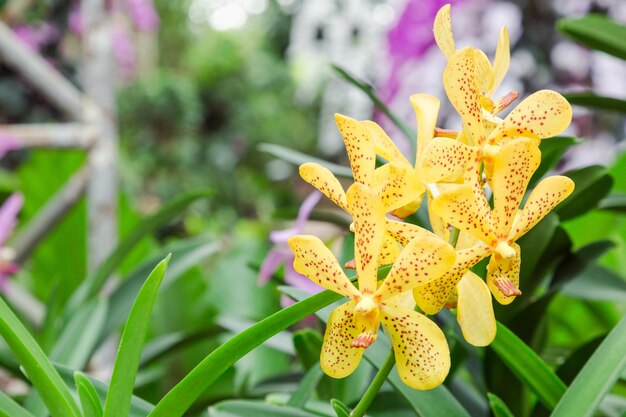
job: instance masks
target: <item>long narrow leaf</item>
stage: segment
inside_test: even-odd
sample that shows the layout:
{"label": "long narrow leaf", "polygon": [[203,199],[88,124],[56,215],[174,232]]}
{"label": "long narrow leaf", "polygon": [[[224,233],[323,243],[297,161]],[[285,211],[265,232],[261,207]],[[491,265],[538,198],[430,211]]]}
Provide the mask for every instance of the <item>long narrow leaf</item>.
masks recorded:
{"label": "long narrow leaf", "polygon": [[335,175],[347,178],[352,178],[353,174],[350,168],[340,165],[328,162],[324,160],[317,158],[308,155],[276,144],[263,143],[258,146],[259,151],[268,153],[280,159],[293,164],[298,165],[308,162],[314,162],[319,164],[331,171]]}
{"label": "long narrow leaf", "polygon": [[626,365],[626,317],[625,315],[604,340],[574,380],[571,385],[554,410],[551,417],[589,417],[593,415],[603,399],[620,376]]}
{"label": "long narrow leaf", "polygon": [[74,376],[76,388],[82,407],[84,417],[102,417],[103,409],[97,391],[89,379],[83,374],[77,371]]}
{"label": "long narrow leaf", "polygon": [[7,395],[0,390],[0,417],[34,417],[33,415],[17,403]]}
{"label": "long narrow leaf", "polygon": [[577,93],[568,93],[563,95],[571,104],[583,106],[599,110],[614,111],[624,113],[626,113],[626,100],[619,99],[611,97],[599,96],[591,92],[581,92]]}
{"label": "long narrow leaf", "polygon": [[602,51],[622,59],[626,59],[626,44],[623,39],[626,39],[626,26],[619,24],[605,16],[597,14],[591,14],[578,19],[566,19],[560,20],[557,24],[558,30],[574,40],[594,49]]}
{"label": "long narrow leaf", "polygon": [[30,380],[40,394],[50,413],[54,417],[79,417],[81,414],[68,389],[48,358],[29,332],[10,309],[3,299],[0,299],[0,333],[27,374]]}
{"label": "long narrow leaf", "polygon": [[513,373],[536,395],[540,402],[550,410],[554,409],[560,398],[566,392],[567,387],[561,380],[547,365],[539,356],[505,326],[498,322],[497,329],[497,335],[491,346],[491,347]]}
{"label": "long narrow leaf", "polygon": [[147,332],[153,306],[161,283],[164,277],[170,258],[169,254],[165,259],[158,264],[147,279],[139,293],[131,311],[122,335],[118,352],[104,409],[103,417],[117,417],[129,415],[135,379],[137,372],[144,340]]}

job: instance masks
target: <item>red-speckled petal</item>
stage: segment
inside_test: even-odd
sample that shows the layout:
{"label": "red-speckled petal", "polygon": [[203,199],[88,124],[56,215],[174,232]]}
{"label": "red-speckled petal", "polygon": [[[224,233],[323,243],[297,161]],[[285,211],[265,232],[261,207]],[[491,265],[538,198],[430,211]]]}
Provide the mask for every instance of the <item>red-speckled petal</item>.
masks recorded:
{"label": "red-speckled petal", "polygon": [[404,165],[411,166],[411,164],[400,151],[392,140],[377,123],[367,120],[361,122],[368,130],[374,143],[376,154],[380,156],[384,159],[390,162],[396,162]]}
{"label": "red-speckled petal", "polygon": [[443,75],[444,86],[449,99],[461,117],[465,129],[469,135],[473,144],[482,146],[485,141],[485,135],[483,123],[482,108],[480,104],[480,100],[481,94],[477,82],[475,71],[475,54],[473,48],[467,47],[454,55],[450,58]]}
{"label": "red-speckled petal", "polygon": [[292,237],[288,240],[288,244],[294,253],[295,257],[293,265],[295,270],[299,273],[306,276],[314,282],[323,287],[353,299],[359,296],[359,292],[346,276],[332,252],[327,248],[319,238],[309,235],[298,235]]}
{"label": "red-speckled petal", "polygon": [[481,347],[489,345],[494,339],[496,335],[496,322],[489,288],[482,279],[470,271],[465,274],[458,284],[457,319],[465,339],[469,343],[475,346]]}
{"label": "red-speckled petal", "polygon": [[477,82],[477,86],[480,92],[484,94],[493,86],[494,80],[494,71],[488,58],[482,50],[478,49],[473,49],[474,55],[475,71]]}
{"label": "red-speckled petal", "polygon": [[411,241],[399,255],[390,272],[376,292],[376,296],[383,300],[412,289],[442,276],[447,273],[455,262],[456,254],[452,246],[440,238],[434,237],[419,237]]}
{"label": "red-speckled petal", "polygon": [[320,364],[324,372],[328,375],[335,378],[343,378],[353,373],[360,361],[364,351],[364,348],[351,347],[351,344],[357,336],[363,332],[365,328],[357,323],[354,318],[355,302],[351,301],[340,306],[334,309],[329,318],[324,338],[320,359]]}
{"label": "red-speckled petal", "polygon": [[506,27],[502,27],[500,34],[493,64],[494,80],[492,85],[486,95],[491,98],[496,90],[498,88],[507,72],[510,64],[510,42],[508,32]]}
{"label": "red-speckled petal", "polygon": [[336,123],[343,138],[346,149],[349,157],[352,170],[355,181],[366,185],[370,185],[375,166],[375,160],[376,156],[374,143],[367,128],[359,121],[336,113],[335,117]]}
{"label": "red-speckled petal", "polygon": [[300,166],[299,171],[300,174],[303,179],[321,192],[327,197],[341,208],[347,211],[347,201],[345,192],[338,179],[327,168],[315,163],[305,163]]}
{"label": "red-speckled petal", "polygon": [[385,230],[385,210],[381,201],[368,186],[355,182],[347,191],[348,207],[354,218],[355,241],[355,259],[360,291],[364,295],[373,294],[377,286],[377,261],[383,242]]}
{"label": "red-speckled petal", "polygon": [[407,246],[409,242],[418,237],[434,236],[432,232],[419,226],[409,223],[400,222],[392,220],[386,219],[385,227],[388,234],[392,236],[395,240],[403,246]]}
{"label": "red-speckled petal", "polygon": [[383,245],[380,252],[378,260],[378,266],[390,265],[395,262],[398,256],[402,252],[402,247],[390,234],[385,234]]}
{"label": "red-speckled petal", "polygon": [[521,261],[520,247],[515,243],[511,245],[515,250],[515,255],[510,257],[504,257],[497,254],[493,254],[487,267],[487,284],[495,299],[502,305],[507,305],[514,301],[517,296],[521,295],[519,288],[519,276]]}
{"label": "red-speckled petal", "polygon": [[382,308],[381,320],[391,335],[398,373],[404,383],[412,388],[420,390],[426,390],[438,387],[445,379],[450,369],[450,352],[445,336],[437,325],[422,314],[406,308],[396,308],[386,305]]}
{"label": "red-speckled petal", "polygon": [[441,217],[448,223],[486,243],[487,245],[495,247],[497,240],[490,207],[482,190],[478,184],[472,184],[466,183],[461,185],[453,186],[434,199],[430,207],[435,213]]}
{"label": "red-speckled petal", "polygon": [[450,14],[450,5],[446,3],[438,12],[435,18],[433,30],[434,32],[436,42],[440,49],[448,59],[456,52],[455,42],[453,37]]}
{"label": "red-speckled petal", "polygon": [[573,181],[569,178],[564,176],[552,176],[542,180],[533,190],[525,203],[522,211],[516,217],[509,235],[509,240],[514,241],[526,233],[561,202],[567,198],[573,191],[575,186]]}
{"label": "red-speckled petal", "polygon": [[420,286],[416,287],[413,291],[414,297],[417,304],[426,314],[434,314],[441,310],[445,305],[449,297],[454,291],[455,287],[467,271],[490,253],[490,248],[482,243],[478,243],[476,246],[458,251],[457,252],[455,262],[448,273],[439,278]]}
{"label": "red-speckled petal", "polygon": [[513,109],[500,125],[492,132],[489,138],[489,143],[497,143],[503,139],[509,139],[521,136],[539,139],[551,137],[560,134],[568,127],[571,122],[572,116],[572,108],[565,98],[558,93],[550,90],[542,90],[532,94],[520,103],[517,107]]}
{"label": "red-speckled petal", "polygon": [[412,166],[402,165],[394,162],[390,162],[376,169],[374,174],[371,188],[380,198],[385,208],[385,212],[389,212],[406,205],[418,199],[424,193],[425,189],[416,172]]}
{"label": "red-speckled petal", "polygon": [[541,162],[541,153],[535,141],[528,139],[520,138],[503,145],[495,157],[491,181],[491,185],[494,197],[493,217],[499,239],[506,239],[512,226],[515,216],[520,205],[531,177]]}
{"label": "red-speckled petal", "polygon": [[463,176],[466,167],[476,152],[475,149],[456,140],[447,138],[436,138],[430,142],[422,155],[420,162],[419,173],[421,178],[424,183],[453,182]]}
{"label": "red-speckled petal", "polygon": [[440,106],[440,101],[435,97],[425,94],[415,94],[410,97],[410,100],[415,112],[418,131],[417,140],[416,161],[420,160],[421,155],[430,142],[434,137],[438,113]]}

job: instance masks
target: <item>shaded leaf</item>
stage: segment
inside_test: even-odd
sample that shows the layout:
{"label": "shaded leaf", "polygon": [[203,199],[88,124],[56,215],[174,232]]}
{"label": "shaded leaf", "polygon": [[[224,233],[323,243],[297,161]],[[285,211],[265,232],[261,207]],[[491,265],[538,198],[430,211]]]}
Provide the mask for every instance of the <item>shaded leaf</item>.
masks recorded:
{"label": "shaded leaf", "polygon": [[595,165],[563,173],[575,182],[575,188],[572,194],[564,201],[555,208],[555,212],[558,213],[561,220],[567,220],[579,216],[596,207],[601,200],[608,194],[613,184],[613,180],[607,169],[602,166]]}

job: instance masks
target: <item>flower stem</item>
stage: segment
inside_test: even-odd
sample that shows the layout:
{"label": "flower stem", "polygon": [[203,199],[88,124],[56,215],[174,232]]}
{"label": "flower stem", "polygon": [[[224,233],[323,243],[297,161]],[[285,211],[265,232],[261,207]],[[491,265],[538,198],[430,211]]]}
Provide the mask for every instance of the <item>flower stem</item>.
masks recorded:
{"label": "flower stem", "polygon": [[379,370],[372,382],[359,402],[350,414],[351,417],[363,417],[365,413],[377,394],[384,382],[395,365],[395,356],[392,348],[383,365]]}

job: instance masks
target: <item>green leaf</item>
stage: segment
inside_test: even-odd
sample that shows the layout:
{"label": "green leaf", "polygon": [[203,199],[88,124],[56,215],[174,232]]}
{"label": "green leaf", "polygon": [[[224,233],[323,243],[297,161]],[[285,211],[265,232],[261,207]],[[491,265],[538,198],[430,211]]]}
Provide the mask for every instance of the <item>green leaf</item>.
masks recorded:
{"label": "green leaf", "polygon": [[282,160],[298,166],[304,163],[313,162],[323,166],[337,176],[348,178],[353,178],[353,174],[350,168],[340,165],[328,162],[322,159],[316,158],[280,145],[265,143],[257,145],[259,150],[270,154]]}
{"label": "green leaf", "polygon": [[578,19],[562,19],[557,22],[557,29],[574,40],[593,49],[602,51],[622,59],[626,59],[626,32],[626,26],[621,25],[603,15],[595,14],[590,14],[586,16]]}
{"label": "green leaf", "polygon": [[392,113],[390,109],[386,105],[377,95],[372,85],[364,81],[358,79],[346,70],[338,66],[334,65],[332,66],[335,72],[345,80],[356,87],[367,95],[373,103],[375,107],[389,118],[404,135],[415,148],[416,142],[416,133],[403,122],[399,117]]}
{"label": "green leaf", "polygon": [[153,306],[161,283],[164,277],[170,259],[170,254],[156,266],[141,289],[132,308],[121,338],[120,344],[111,379],[109,391],[106,398],[103,417],[116,417],[128,415],[130,408],[135,378],[138,368],[143,343],[147,332]]}
{"label": "green leaf", "polygon": [[319,417],[319,416],[293,407],[274,405],[259,401],[235,400],[229,400],[217,404],[209,408],[209,415],[212,417],[297,417]]}
{"label": "green leaf", "polygon": [[592,417],[602,401],[619,377],[626,366],[626,355],[624,351],[626,344],[626,317],[625,315],[604,340],[577,376],[552,413],[552,417]]}
{"label": "green leaf", "polygon": [[298,358],[303,367],[307,370],[314,366],[319,362],[320,354],[323,342],[323,337],[315,330],[308,328],[295,332],[293,335],[293,343]]}
{"label": "green leaf", "polygon": [[572,194],[563,202],[556,207],[555,212],[559,214],[560,219],[564,221],[581,215],[596,207],[599,203],[609,192],[613,184],[613,180],[607,169],[602,166],[595,165],[567,172],[562,174],[572,179],[575,183],[575,188]]}
{"label": "green leaf", "polygon": [[494,417],[515,417],[503,401],[499,397],[492,393],[487,394],[489,400],[490,406],[493,413]]}
{"label": "green leaf", "polygon": [[565,257],[558,266],[554,273],[551,286],[561,286],[576,277],[582,274],[598,260],[603,255],[608,251],[615,247],[615,243],[609,240],[601,240],[592,243],[581,248]]}
{"label": "green leaf", "polygon": [[318,385],[324,374],[319,364],[310,368],[300,382],[297,388],[288,401],[288,405],[293,407],[300,408],[304,407],[307,401],[315,391],[316,386]]}
{"label": "green leaf", "polygon": [[584,271],[579,276],[568,283],[563,288],[563,293],[569,296],[591,301],[603,301],[626,302],[626,280],[614,272],[601,266],[593,265]]}
{"label": "green leaf", "polygon": [[67,305],[66,312],[72,312],[86,301],[97,294],[104,284],[106,280],[116,269],[130,251],[136,245],[146,236],[152,233],[160,227],[170,221],[184,210],[188,205],[201,198],[205,198],[211,195],[211,192],[204,190],[187,193],[165,205],[156,213],[142,221],[138,226],[120,241],[118,245],[113,251],[92,274],[90,274],[72,296]]}
{"label": "green leaf", "polygon": [[331,401],[331,405],[337,416],[338,417],[350,417],[350,409],[338,399],[332,399]]}
{"label": "green leaf", "polygon": [[29,379],[40,394],[52,417],[80,417],[80,412],[67,387],[45,354],[28,331],[6,304],[3,299],[0,299],[0,334],[3,338],[27,374]]}
{"label": "green leaf", "polygon": [[6,394],[0,390],[0,417],[34,417],[32,414],[21,406]]}
{"label": "green leaf", "polygon": [[528,185],[528,189],[532,189],[547,172],[555,167],[567,149],[574,145],[581,143],[577,138],[560,136],[547,139],[541,141],[539,148],[541,152],[541,161],[540,165],[533,175]]}
{"label": "green leaf", "polygon": [[493,350],[507,366],[537,397],[542,404],[552,411],[565,391],[567,387],[539,356],[505,326],[498,322],[496,338],[490,346]]}
{"label": "green leaf", "polygon": [[573,105],[578,105],[598,110],[611,111],[626,113],[626,100],[623,100],[611,97],[599,96],[592,92],[578,92],[576,93],[566,93],[562,95]]}
{"label": "green leaf", "polygon": [[626,213],[626,193],[620,192],[622,193],[613,193],[609,195],[602,199],[598,205],[598,208],[603,210],[619,212],[620,213]]}
{"label": "green leaf", "polygon": [[103,411],[102,405],[96,389],[88,378],[83,374],[77,371],[74,375],[76,388],[81,404],[83,411],[83,417],[102,417]]}

